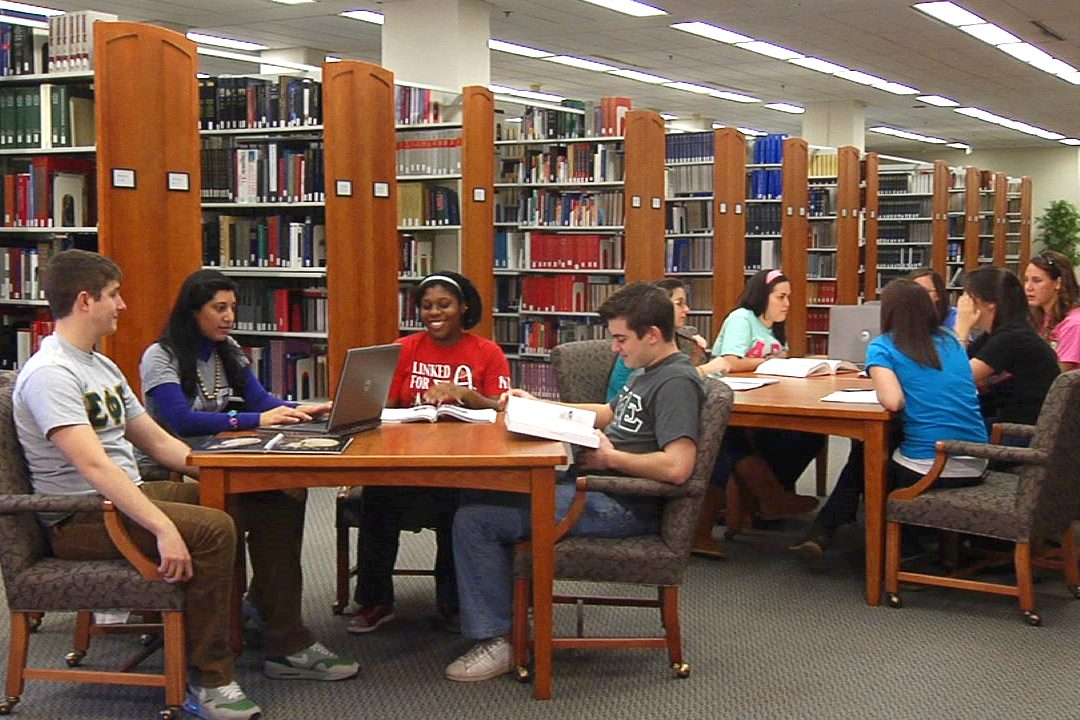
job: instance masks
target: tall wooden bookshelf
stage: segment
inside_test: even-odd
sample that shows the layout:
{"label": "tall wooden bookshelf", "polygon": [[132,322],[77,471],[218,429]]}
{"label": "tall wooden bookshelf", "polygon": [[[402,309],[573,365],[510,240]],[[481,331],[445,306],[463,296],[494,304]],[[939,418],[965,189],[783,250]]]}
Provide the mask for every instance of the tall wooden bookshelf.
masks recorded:
{"label": "tall wooden bookshelf", "polygon": [[145,348],[157,339],[182,280],[200,266],[198,99],[195,75],[197,64],[195,44],[177,32],[145,24],[120,22],[94,24],[95,73],[94,80],[97,145],[98,227],[100,251],[120,263],[130,301],[120,332],[104,340],[103,351],[115,360],[138,392],[138,363]]}
{"label": "tall wooden bookshelf", "polygon": [[933,164],[889,158],[878,164],[877,221],[874,236],[866,241],[874,247],[874,264],[868,267],[867,283],[873,286],[872,296],[876,298],[884,286],[892,279],[903,276],[915,269],[929,265],[932,261],[935,239],[935,204],[942,200],[935,195],[935,177]]}
{"label": "tall wooden bookshelf", "polygon": [[880,160],[877,153],[870,152],[866,154],[862,164],[861,200],[864,234],[861,257],[860,276],[862,287],[862,296],[865,301],[872,301],[878,298],[876,268],[878,263],[877,242],[879,227],[879,174]]}
{"label": "tall wooden bookshelf", "polygon": [[1018,274],[1022,274],[1026,269],[1031,256],[1031,246],[1032,240],[1031,236],[1033,203],[1032,196],[1032,179],[1027,176],[1021,177],[1020,188],[1019,210],[1020,214],[1018,263]]}
{"label": "tall wooden bookshelf", "polygon": [[484,86],[466,86],[462,92],[463,139],[462,150],[462,178],[460,198],[462,219],[461,248],[461,272],[474,283],[486,308],[479,323],[472,331],[487,338],[493,338],[493,310],[495,302],[495,282],[492,270],[494,259],[494,179],[492,173],[494,161],[494,99],[492,93]]}
{"label": "tall wooden bookshelf", "polygon": [[806,324],[806,304],[801,300],[807,298],[808,287],[807,276],[807,240],[809,233],[809,220],[808,216],[809,190],[808,183],[809,145],[803,138],[787,138],[783,144],[783,174],[781,248],[782,268],[790,281],[793,300],[785,325],[785,329],[790,353],[794,356],[805,356],[807,347]]}

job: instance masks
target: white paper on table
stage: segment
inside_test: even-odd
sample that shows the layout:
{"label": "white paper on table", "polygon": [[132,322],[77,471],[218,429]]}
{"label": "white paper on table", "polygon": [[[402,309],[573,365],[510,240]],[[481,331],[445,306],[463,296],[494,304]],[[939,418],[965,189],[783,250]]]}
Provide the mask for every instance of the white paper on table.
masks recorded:
{"label": "white paper on table", "polygon": [[827,402],[856,403],[863,404],[879,404],[875,390],[869,388],[868,390],[846,391],[835,391],[824,397],[820,400]]}

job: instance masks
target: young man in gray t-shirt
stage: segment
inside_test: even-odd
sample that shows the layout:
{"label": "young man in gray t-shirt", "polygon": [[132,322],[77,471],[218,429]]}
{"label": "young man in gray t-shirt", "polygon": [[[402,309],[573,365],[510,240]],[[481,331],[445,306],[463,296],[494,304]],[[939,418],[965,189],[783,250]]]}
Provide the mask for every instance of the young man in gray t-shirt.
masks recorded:
{"label": "young man in gray t-shirt", "polygon": [[[166,583],[182,583],[185,591],[185,632],[191,675],[186,710],[209,720],[246,720],[262,712],[234,682],[234,659],[227,642],[228,608],[236,549],[236,532],[231,518],[224,512],[198,506],[198,487],[196,483],[142,482],[135,465],[133,445],[169,469],[196,477],[197,469],[185,465],[189,447],[163,430],[143,409],[116,364],[93,349],[103,337],[113,334],[125,305],[120,293],[120,270],[113,261],[95,253],[72,249],[54,256],[43,270],[42,283],[55,323],[55,331],[19,372],[13,396],[15,427],[26,458],[36,494],[99,494],[116,505],[133,540],[144,553],[159,560],[158,569]],[[121,557],[105,531],[102,512],[45,515],[54,555],[67,559],[101,559]]]}
{"label": "young man in gray t-shirt", "polygon": [[[632,283],[610,297],[600,308],[600,316],[607,321],[613,347],[630,369],[640,368],[644,371],[627,383],[609,405],[581,405],[595,412],[599,448],[576,450],[574,471],[595,471],[639,477],[680,485],[690,477],[696,458],[699,413],[706,393],[701,378],[687,356],[678,351],[674,338],[674,308],[665,291],[647,283]],[[510,497],[474,494],[472,503],[464,499],[454,521],[454,554],[459,590],[462,634],[479,642],[446,668],[447,678],[462,681],[487,680],[512,670],[511,646],[505,637],[511,629],[513,544],[525,538],[531,525],[528,504],[518,496]],[[583,514],[568,533],[582,536],[625,537],[656,531],[659,505],[655,499],[618,496],[590,491]],[[576,489],[572,484],[556,485],[556,515],[564,517]],[[532,397],[519,389],[510,394]]]}

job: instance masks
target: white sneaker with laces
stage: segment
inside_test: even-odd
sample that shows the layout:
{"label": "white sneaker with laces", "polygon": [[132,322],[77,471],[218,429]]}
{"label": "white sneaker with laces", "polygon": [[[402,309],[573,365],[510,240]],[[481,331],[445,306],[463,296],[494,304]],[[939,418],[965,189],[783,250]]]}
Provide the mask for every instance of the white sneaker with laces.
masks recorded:
{"label": "white sneaker with laces", "polygon": [[183,704],[184,709],[189,713],[205,720],[256,720],[261,717],[261,709],[246,696],[238,684],[234,681],[226,685],[215,687],[205,687],[188,684],[188,695]]}
{"label": "white sneaker with laces", "polygon": [[505,638],[499,637],[479,643],[448,666],[445,671],[445,676],[450,680],[467,682],[487,680],[511,672],[513,668],[512,646]]}
{"label": "white sneaker with laces", "polygon": [[343,680],[355,676],[359,671],[359,665],[355,661],[338,656],[320,643],[316,643],[289,656],[267,658],[264,663],[264,674],[271,679],[301,679],[331,681]]}

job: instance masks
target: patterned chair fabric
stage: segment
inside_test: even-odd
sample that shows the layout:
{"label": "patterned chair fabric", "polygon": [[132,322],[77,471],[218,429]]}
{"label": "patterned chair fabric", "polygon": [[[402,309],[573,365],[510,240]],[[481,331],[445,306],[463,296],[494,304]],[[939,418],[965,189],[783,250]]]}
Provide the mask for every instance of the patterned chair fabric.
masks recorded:
{"label": "patterned chair fabric", "polygon": [[101,508],[101,496],[33,496],[25,459],[14,428],[12,396],[16,373],[0,371],[0,549],[0,560],[9,608],[13,611],[67,611],[88,609],[101,610],[119,609],[178,610],[183,608],[183,590],[175,585],[143,579],[126,559],[100,561],[70,561],[49,557],[46,534],[34,514],[43,511],[91,511]]}
{"label": "patterned chair fabric", "polygon": [[[1080,370],[1061,374],[1049,390],[1034,429],[1030,448],[1018,448],[953,441],[945,443],[946,450],[953,454],[964,454],[1017,464],[1017,473],[989,472],[982,485],[965,488],[930,490],[909,501],[889,500],[886,507],[887,520],[982,535],[1018,542],[1058,539],[1075,517],[1080,503],[1080,406]],[[1028,434],[1015,427],[1009,434]]]}
{"label": "patterned chair fabric", "polygon": [[[692,475],[683,485],[677,486],[640,478],[609,476],[589,476],[586,480],[588,490],[619,494],[659,496],[665,498],[661,518],[659,534],[621,538],[565,537],[555,547],[555,576],[560,579],[670,586],[682,584],[701,500],[710,481],[713,466],[731,414],[734,399],[731,389],[724,383],[711,378],[706,380],[707,395],[700,413],[700,428],[696,459]],[[514,572],[521,577],[529,576],[532,558],[526,553],[517,553]],[[556,364],[557,381],[561,390],[565,385],[558,379],[559,368]]]}
{"label": "patterned chair fabric", "polygon": [[551,358],[560,400],[569,403],[603,403],[609,378],[617,356],[611,349],[611,343],[606,340],[587,340],[565,343],[557,346],[552,350]]}

